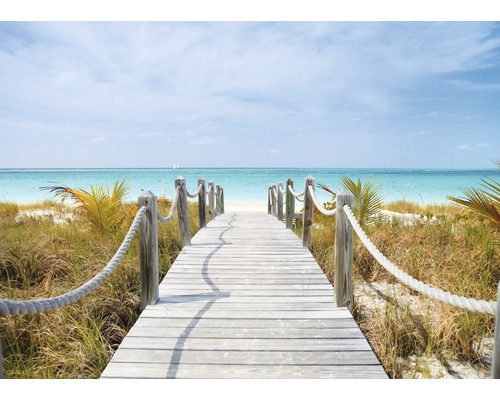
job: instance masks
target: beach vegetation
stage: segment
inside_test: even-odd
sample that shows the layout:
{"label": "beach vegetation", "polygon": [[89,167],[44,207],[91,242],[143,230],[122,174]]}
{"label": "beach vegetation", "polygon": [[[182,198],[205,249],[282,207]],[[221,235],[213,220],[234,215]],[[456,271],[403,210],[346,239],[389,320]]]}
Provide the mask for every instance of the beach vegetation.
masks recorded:
{"label": "beach vegetation", "polygon": [[[354,214],[362,226],[368,223],[372,223],[376,218],[378,213],[381,209],[383,199],[381,186],[377,185],[368,179],[363,182],[358,178],[356,182],[345,176],[341,176],[340,179],[342,188],[351,192],[354,197]],[[324,203],[325,209],[334,209],[336,206],[336,193],[324,184],[318,183],[318,187],[332,195],[332,199],[328,202]]]}
{"label": "beach vegetation", "polygon": [[[494,224],[497,230],[500,226],[500,182],[497,181],[491,178],[481,179],[481,183],[479,188],[461,188],[460,190],[464,196],[462,197],[447,196],[447,198],[453,202],[470,210],[484,217],[492,223]],[[495,163],[500,169],[500,161],[495,161]]]}
{"label": "beach vegetation", "polygon": [[[140,312],[140,284],[138,235],[136,235],[121,262],[107,280],[81,300],[59,309],[38,314],[0,317],[0,335],[3,351],[3,368],[5,378],[98,378],[125,336],[137,319]],[[24,212],[44,211],[54,212],[54,204],[48,202],[41,204],[21,206],[1,204],[0,209],[0,229],[2,236],[0,243],[0,299],[24,299],[49,298],[66,293],[80,286],[101,271],[117,250],[126,234],[134,215],[127,215],[122,223],[115,230],[107,231],[96,229],[85,220],[82,214],[66,223],[56,223],[52,218],[17,218]],[[165,276],[181,249],[178,223],[158,224],[158,238],[160,281]],[[195,234],[198,229],[198,209],[196,203],[189,203],[191,234]],[[165,201],[158,204],[159,214],[168,215],[172,201]],[[75,209],[58,203],[57,207],[64,212],[75,212]]]}
{"label": "beach vegetation", "polygon": [[77,210],[92,227],[101,232],[116,232],[117,230],[129,216],[135,213],[136,207],[124,203],[128,193],[128,188],[125,181],[121,181],[117,180],[111,190],[108,184],[104,186],[91,186],[89,191],[82,189],[71,188],[65,185],[61,185],[42,187],[41,190],[47,190],[53,194],[54,199],[59,199],[63,202],[68,199],[76,206]]}
{"label": "beach vegetation", "polygon": [[[353,315],[389,376],[395,378],[461,376],[457,370],[467,365],[469,370],[477,371],[477,376],[489,376],[491,348],[495,317],[474,313],[438,302],[408,288],[397,280],[379,264],[363,245],[355,234],[353,279],[354,304]],[[381,204],[382,208],[395,212],[439,216],[435,222],[422,222],[411,225],[389,223],[379,220],[371,224],[365,224],[364,229],[372,241],[387,258],[409,275],[436,288],[461,296],[489,301],[496,301],[498,283],[500,279],[500,252],[494,226],[477,222],[475,218],[464,216],[460,206],[452,203],[439,205],[411,203],[405,200]],[[334,278],[334,252],[335,218],[316,213],[314,219],[315,227],[312,243],[312,254],[333,284]],[[297,234],[301,234],[299,224]]]}

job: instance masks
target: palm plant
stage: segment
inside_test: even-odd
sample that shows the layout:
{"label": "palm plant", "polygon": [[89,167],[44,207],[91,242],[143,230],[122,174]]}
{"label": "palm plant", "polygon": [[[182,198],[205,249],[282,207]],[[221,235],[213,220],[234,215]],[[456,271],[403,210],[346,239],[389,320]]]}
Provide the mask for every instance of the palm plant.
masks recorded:
{"label": "palm plant", "polygon": [[[498,230],[500,223],[500,183],[491,178],[483,179],[482,180],[481,188],[462,188],[459,190],[463,193],[465,197],[461,197],[447,196],[447,198],[453,202],[469,209],[484,216],[496,225],[496,230]],[[495,161],[496,165],[500,168],[500,161]]]}
{"label": "palm plant", "polygon": [[128,189],[124,180],[119,183],[118,179],[115,183],[111,192],[109,186],[91,186],[90,192],[85,190],[72,188],[64,185],[41,187],[40,190],[47,190],[54,194],[54,198],[60,198],[63,202],[68,198],[73,200],[78,209],[86,218],[93,227],[102,232],[116,231],[127,217],[129,214],[124,204],[124,200],[128,193]]}
{"label": "palm plant", "polygon": [[383,199],[381,192],[381,186],[375,185],[373,181],[367,180],[363,185],[358,177],[357,184],[349,178],[342,175],[341,179],[341,183],[343,187],[351,192],[354,196],[354,213],[361,226],[374,221],[378,212],[381,211]]}
{"label": "palm plant", "polygon": [[[362,226],[373,221],[376,217],[377,213],[381,210],[382,204],[382,200],[381,187],[368,180],[364,182],[363,185],[359,178],[356,183],[348,177],[342,176],[341,178],[341,186],[345,189],[349,190],[354,196],[354,213],[360,224]],[[318,187],[332,194],[333,198],[328,204],[333,204],[336,194],[334,191],[322,184],[318,183]]]}

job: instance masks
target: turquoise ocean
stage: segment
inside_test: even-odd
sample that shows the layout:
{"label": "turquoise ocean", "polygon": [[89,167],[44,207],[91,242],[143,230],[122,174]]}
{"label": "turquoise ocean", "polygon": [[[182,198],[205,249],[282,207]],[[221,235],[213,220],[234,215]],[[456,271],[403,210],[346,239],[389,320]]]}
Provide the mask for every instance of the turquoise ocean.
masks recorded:
{"label": "turquoise ocean", "polygon": [[[126,180],[129,186],[129,199],[135,199],[140,195],[142,190],[150,190],[158,196],[165,192],[166,197],[171,197],[174,191],[174,181],[179,176],[186,178],[188,189],[192,191],[196,190],[198,178],[202,177],[224,187],[226,203],[267,204],[267,190],[270,185],[292,178],[297,191],[302,191],[306,176],[312,176],[319,182],[336,191],[340,188],[340,176],[347,176],[352,179],[371,180],[382,187],[382,191],[385,201],[404,199],[420,203],[447,203],[446,195],[460,196],[460,187],[478,187],[483,179],[489,177],[500,182],[500,169],[463,170],[451,169],[365,169],[249,168],[205,168],[155,169],[130,168],[126,169],[0,169],[0,202],[32,203],[52,198],[49,192],[40,190],[40,187],[59,184],[89,190],[91,185],[113,185],[116,180]],[[329,201],[331,196],[322,190],[318,190],[318,197],[323,201]]]}

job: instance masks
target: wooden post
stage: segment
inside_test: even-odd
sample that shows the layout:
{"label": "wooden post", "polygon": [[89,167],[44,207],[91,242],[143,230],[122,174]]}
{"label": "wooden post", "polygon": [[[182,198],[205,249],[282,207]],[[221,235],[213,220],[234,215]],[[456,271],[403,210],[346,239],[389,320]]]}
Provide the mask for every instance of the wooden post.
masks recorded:
{"label": "wooden post", "polygon": [[221,213],[221,187],[218,183],[218,185],[216,185],[216,215],[220,215]]}
{"label": "wooden post", "polygon": [[199,228],[201,229],[205,227],[206,227],[206,192],[205,179],[203,178],[199,178],[198,182],[198,186],[202,185],[202,187],[198,195],[199,217]]}
{"label": "wooden post", "polygon": [[315,179],[311,176],[307,176],[305,183],[304,201],[303,222],[303,236],[302,234],[303,247],[312,248],[312,235],[313,223],[314,203],[313,199],[309,191],[308,187],[311,186],[315,189]]}
{"label": "wooden post", "polygon": [[272,211],[272,215],[275,216],[277,215],[276,208],[276,185],[272,185],[271,189],[271,193]]}
{"label": "wooden post", "polygon": [[277,215],[277,219],[281,222],[283,222],[284,215],[283,214],[283,192],[282,194],[283,186],[283,182],[278,182],[277,195],[278,200],[277,201],[277,208],[278,206]]}
{"label": "wooden post", "polygon": [[495,324],[493,349],[492,362],[491,379],[500,379],[500,281],[498,285],[497,304],[496,319]]}
{"label": "wooden post", "polygon": [[147,210],[142,219],[140,225],[139,239],[140,245],[140,269],[141,299],[141,309],[143,310],[148,305],[152,305],[156,304],[159,298],[158,275],[158,239],[157,222],[158,218],[157,209],[157,198],[151,191],[145,191],[138,199],[139,208],[146,206]]}
{"label": "wooden post", "polygon": [[293,189],[293,181],[290,179],[287,180],[286,193],[286,228],[288,229],[292,229],[293,225],[293,221],[295,212],[295,198],[291,192],[289,188],[290,185]]}
{"label": "wooden post", "polygon": [[353,305],[352,282],[353,248],[353,228],[342,207],[347,204],[353,211],[354,207],[354,195],[345,189],[337,194],[336,199],[336,219],[335,242],[334,290],[336,307],[346,307],[352,312]]}
{"label": "wooden post", "polygon": [[179,198],[177,206],[179,224],[180,234],[181,248],[191,245],[191,240],[190,225],[188,207],[188,200],[186,188],[186,180],[182,177],[178,177],[175,182],[176,189],[179,185],[180,187]]}
{"label": "wooden post", "polygon": [[224,206],[224,190],[222,186],[221,187],[221,214],[224,214],[225,213]]}
{"label": "wooden post", "polygon": [[215,216],[215,194],[214,183],[213,181],[209,181],[209,186],[208,184],[209,190],[209,206],[210,220],[214,220]]}
{"label": "wooden post", "polygon": [[269,187],[268,190],[268,214],[271,215],[272,215],[272,210],[271,195],[272,191],[271,193],[271,187]]}

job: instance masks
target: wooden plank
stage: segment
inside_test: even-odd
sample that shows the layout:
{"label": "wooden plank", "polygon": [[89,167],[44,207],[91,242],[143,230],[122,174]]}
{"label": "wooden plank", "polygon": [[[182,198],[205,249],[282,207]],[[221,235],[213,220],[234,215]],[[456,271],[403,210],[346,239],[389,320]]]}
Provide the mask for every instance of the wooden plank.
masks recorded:
{"label": "wooden plank", "polygon": [[[360,339],[365,338],[358,327],[342,328],[337,327],[330,329],[288,328],[281,327],[269,328],[201,328],[195,325],[189,333],[189,338],[212,338],[216,339],[221,337],[232,338],[236,338],[241,337],[249,339],[267,339],[271,338],[276,339],[341,339],[354,338]],[[150,327],[134,326],[127,335],[127,337],[137,337],[146,338],[150,337],[161,338],[179,338],[185,331],[186,327]]]}
{"label": "wooden plank", "polygon": [[277,319],[265,319],[256,321],[242,318],[234,318],[230,319],[218,318],[204,319],[182,318],[160,318],[142,316],[136,321],[135,327],[154,327],[163,328],[167,327],[202,328],[243,328],[248,329],[252,328],[273,329],[281,328],[292,329],[323,329],[327,330],[339,328],[346,328],[357,327],[355,321],[351,318],[319,319],[314,320],[302,319],[289,319],[285,320]]}
{"label": "wooden plank", "polygon": [[151,362],[138,364],[112,362],[107,367],[108,378],[120,378],[163,379],[168,378],[191,379],[198,379],[202,378],[209,379],[267,379],[271,377],[275,379],[351,379],[355,378],[362,379],[374,379],[387,378],[382,368],[378,365],[304,365],[300,366],[290,365],[275,365],[271,366],[253,365],[218,365],[216,369],[211,365],[195,365],[191,364],[187,366],[180,365],[175,368],[169,368],[168,364]]}

